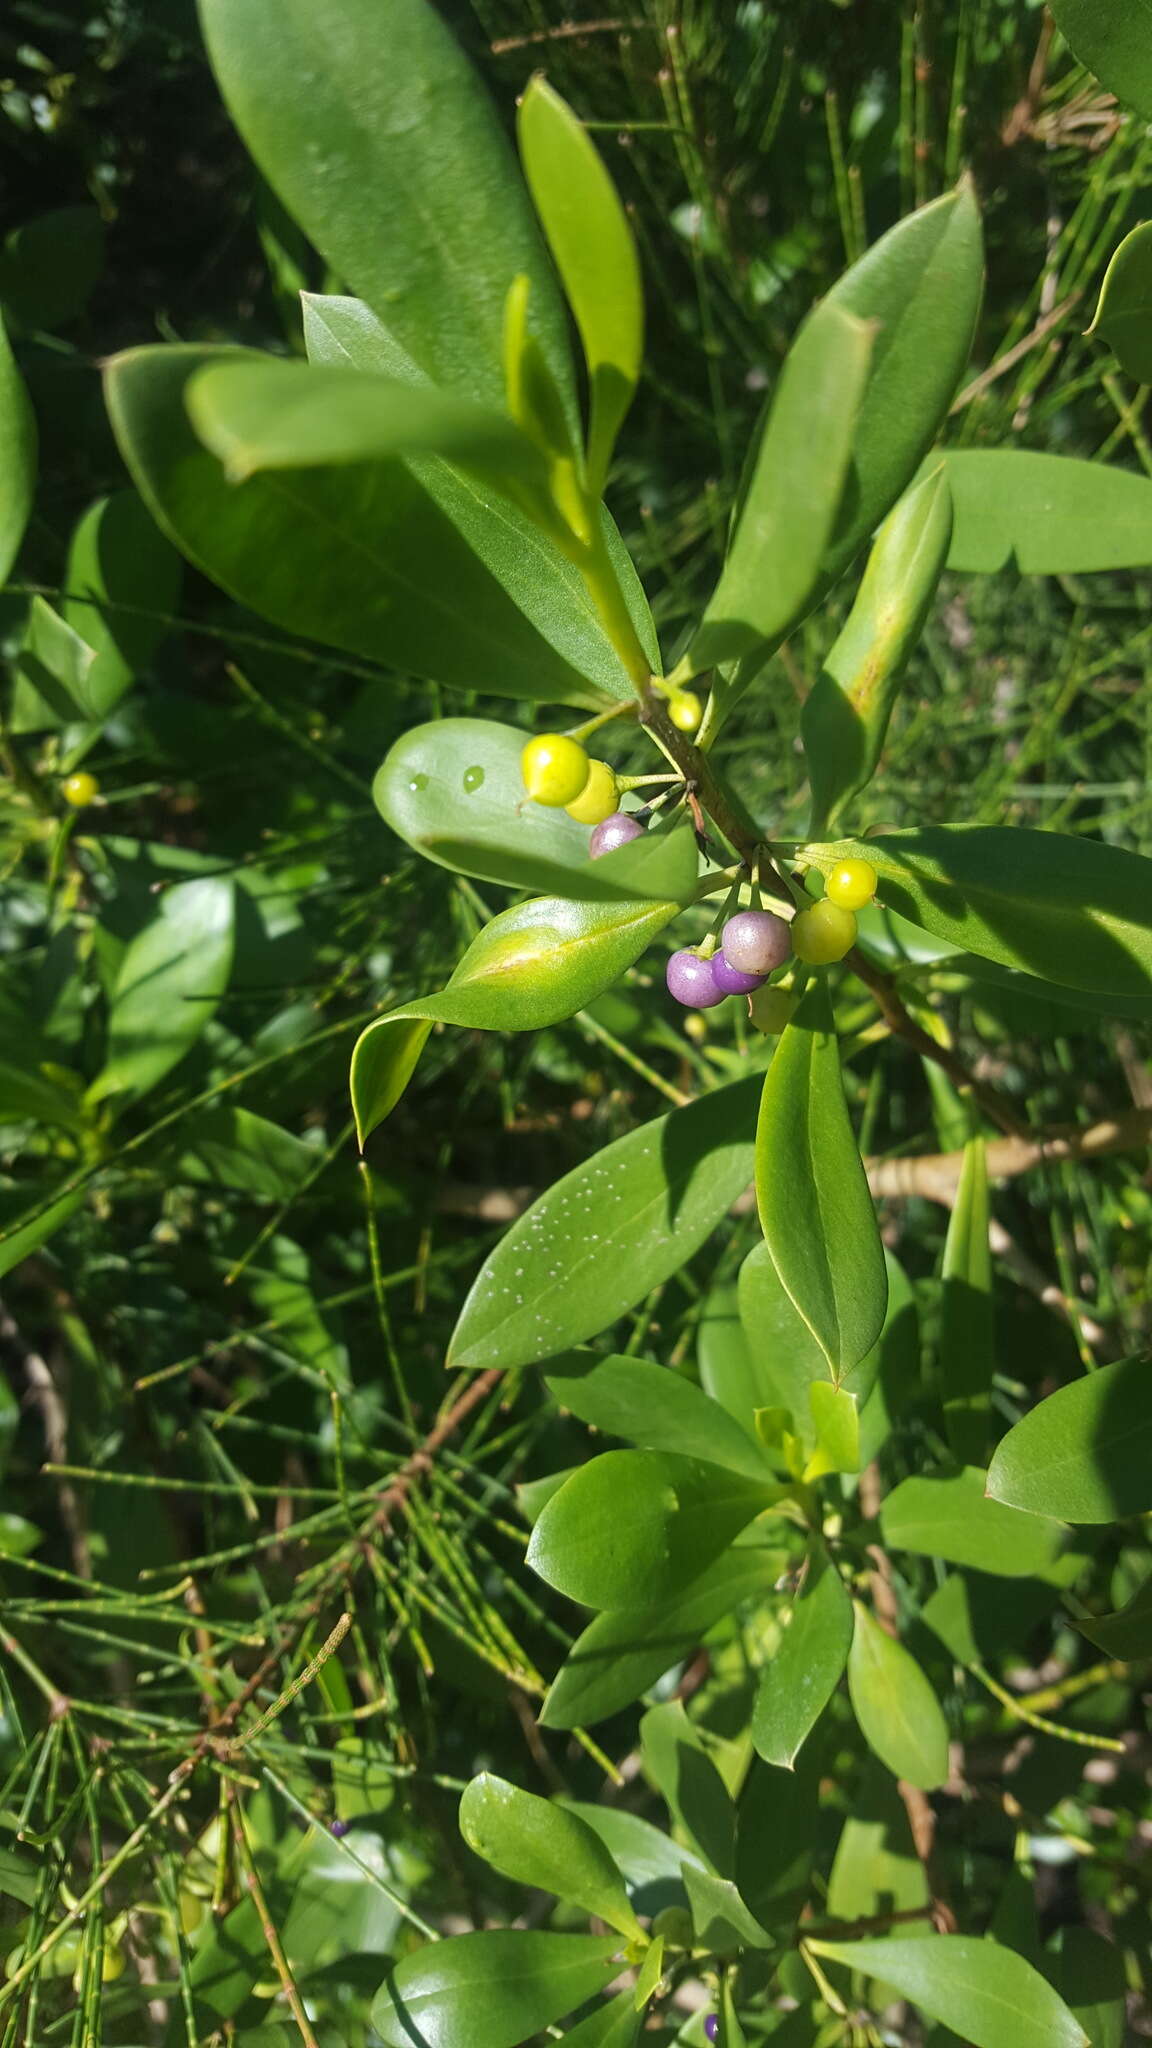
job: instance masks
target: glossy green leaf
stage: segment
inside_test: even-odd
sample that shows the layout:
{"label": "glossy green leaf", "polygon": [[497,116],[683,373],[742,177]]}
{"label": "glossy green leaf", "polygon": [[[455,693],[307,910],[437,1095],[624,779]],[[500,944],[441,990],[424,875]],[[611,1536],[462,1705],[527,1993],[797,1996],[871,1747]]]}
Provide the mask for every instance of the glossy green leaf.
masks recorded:
{"label": "glossy green leaf", "polygon": [[867,858],[877,871],[880,901],[929,932],[987,958],[1073,988],[1147,996],[1152,988],[1152,862],[1134,853],[1090,839],[1023,828],[969,826],[953,824],[811,846],[802,851],[824,874],[843,858]]}
{"label": "glossy green leaf", "polygon": [[[587,676],[608,696],[631,696],[633,685],[609,639],[577,565],[564,556],[541,529],[509,501],[494,498],[473,479],[438,458],[412,458],[408,465],[420,484],[506,591],[580,674]],[[426,380],[391,332],[360,301],[345,296],[303,295],[305,341],[311,362],[370,370],[417,385]],[[655,673],[660,673],[660,656],[655,627],[636,570],[605,506],[600,508],[602,532],[634,624]]]}
{"label": "glossy green leaf", "polygon": [[981,1136],[968,1141],[944,1247],[938,1357],[938,1370],[948,1443],[958,1463],[984,1464],[988,1449],[992,1384],[995,1367],[989,1197],[985,1142]]}
{"label": "glossy green leaf", "polygon": [[681,1701],[668,1701],[650,1709],[640,1720],[641,1757],[646,1774],[664,1799],[674,1820],[712,1870],[722,1877],[732,1878],[735,1864],[736,1811],[724,1781],[696,1725],[689,1718]]}
{"label": "glossy green leaf", "polygon": [[[724,1284],[710,1292],[697,1325],[697,1355],[700,1383],[704,1391],[750,1434],[755,1428],[754,1418],[757,1410],[779,1401],[775,1380],[769,1377],[740,1320],[739,1300],[736,1288]],[[810,1334],[787,1302],[788,1311],[807,1342],[812,1345]],[[818,1353],[819,1371],[824,1372],[823,1354]]]}
{"label": "glossy green leaf", "polygon": [[1144,565],[1152,560],[1152,480],[1141,474],[1102,463],[1017,449],[945,451],[944,460],[955,513],[947,567],[965,573],[995,573],[1013,562],[1023,574],[1084,573]]}
{"label": "glossy green leaf", "polygon": [[[242,352],[175,347],[136,349],[114,359],[106,374],[108,408],[124,459],[155,520],[190,560],[228,592],[280,626],[383,663],[463,688],[599,706],[605,689],[577,672],[563,649],[563,626],[554,644],[537,585],[528,578],[512,596],[406,464],[395,462],[269,473],[232,486],[217,459],[195,439],[183,402],[188,381],[209,362],[246,360]],[[618,696],[632,687],[617,662]],[[534,590],[531,616],[517,601]]]}
{"label": "glossy green leaf", "polygon": [[757,1547],[736,1547],[657,1608],[636,1606],[600,1614],[577,1639],[548,1691],[539,1719],[545,1727],[571,1728],[594,1724],[629,1704],[693,1649],[716,1623],[735,1612],[742,1603],[770,1591],[784,1564],[785,1552]]}
{"label": "glossy green leaf", "polygon": [[88,717],[89,679],[96,662],[96,650],[40,595],[32,598],[24,640],[17,658],[10,725],[15,732],[36,732],[57,728]]}
{"label": "glossy green leaf", "polygon": [[588,370],[591,410],[588,444],[588,482],[594,495],[602,491],[615,439],[639,379],[643,355],[643,297],[638,258],[632,231],[609,174],[586,129],[559,95],[538,74],[530,83],[519,106],[518,137],[526,179],[581,336]]}
{"label": "glossy green leaf", "polygon": [[632,1131],[562,1178],[513,1225],[482,1267],[464,1305],[450,1345],[449,1362],[456,1369],[506,1368],[551,1357],[605,1330],[635,1302],[686,1264],[748,1183],[752,1167],[752,1129],[758,1078],[734,1083]]}
{"label": "glossy green leaf", "polygon": [[791,1771],[804,1744],[831,1697],[845,1669],[853,1634],[852,1606],[842,1578],[821,1543],[814,1543],[792,1609],[791,1618],[775,1654],[760,1674],[751,1728],[752,1739],[758,1753],[769,1763]]}
{"label": "glossy green leaf", "polygon": [[821,1380],[812,1382],[808,1390],[814,1447],[803,1476],[809,1481],[833,1472],[854,1474],[860,1470],[860,1437],[858,1400],[854,1393]]}
{"label": "glossy green leaf", "polygon": [[1123,2048],[1127,2037],[1127,1976],[1123,1950],[1089,1926],[1065,1925],[1057,1933],[1049,1969],[1055,1988],[1089,2038],[1092,2048]]}
{"label": "glossy green leaf", "polygon": [[607,1357],[591,1351],[575,1351],[549,1363],[544,1376],[556,1402],[607,1435],[621,1437],[646,1450],[667,1451],[703,1459],[761,1483],[768,1476],[763,1452],[753,1438],[716,1402],[683,1375],[646,1360],[620,1355]]}
{"label": "glossy green leaf", "polygon": [[[6,1193],[0,1208],[0,1279],[5,1276],[50,1239],[84,1203],[88,1191],[86,1186],[71,1191],[54,1200],[29,1186]],[[21,1221],[31,1212],[29,1221]]]}
{"label": "glossy green leaf", "polygon": [[81,1100],[83,1081],[80,1076],[37,1060],[37,1049],[33,1040],[29,1045],[29,1064],[25,1066],[0,1055],[0,1125],[32,1121],[66,1129],[82,1127],[86,1120]]}
{"label": "glossy green leaf", "polygon": [[684,1864],[683,1877],[692,1916],[697,1945],[720,1955],[732,1954],[743,1948],[766,1949],[774,1946],[773,1938],[757,1921],[742,1898],[735,1883],[691,1864]]}
{"label": "glossy green leaf", "polygon": [[1077,1616],[1077,1627],[1111,1657],[1129,1661],[1152,1656],[1152,1577],[1144,1582],[1125,1606],[1116,1613],[1100,1616]]}
{"label": "glossy green leaf", "polygon": [[521,1884],[549,1891],[630,1937],[641,1934],[641,1925],[628,1899],[622,1878],[604,1844],[578,1815],[553,1802],[523,1791],[487,1771],[472,1780],[461,1799],[459,1821],[461,1833],[471,1849],[495,1869]]}
{"label": "glossy green leaf", "polygon": [[455,1936],[425,1946],[406,1956],[390,1971],[372,2006],[372,2022],[386,2048],[456,2048],[465,2034],[470,2048],[513,2048],[600,1992],[619,1971],[619,1940],[535,1931],[492,1930]]}
{"label": "glossy green leaf", "polygon": [[1125,237],[1113,255],[1103,281],[1092,325],[1086,331],[1110,345],[1123,370],[1141,384],[1152,383],[1152,223],[1142,222]]}
{"label": "glossy green leaf", "polygon": [[563,2038],[574,2048],[633,2048],[639,2038],[643,2010],[637,2011],[633,1994],[625,1990],[609,2003],[566,2032]]}
{"label": "glossy green leaf", "polygon": [[[777,1502],[781,1492],[768,1477],[754,1481],[699,1460],[668,1453],[621,1451],[604,1453],[576,1471],[547,1503],[533,1528],[526,1561],[551,1587],[596,1610],[656,1604],[683,1591],[758,1513]],[[627,1519],[621,1517],[621,1501],[628,1502]]]}
{"label": "glossy green leaf", "polygon": [[878,765],[899,683],[930,611],[949,548],[952,523],[951,498],[944,469],[939,468],[903,494],[876,537],[850,614],[804,704],[801,725],[812,792],[813,834],[823,830],[841,805],[867,784]]}
{"label": "glossy green leaf", "polygon": [[885,1547],[935,1557],[997,1576],[1021,1578],[1040,1575],[1052,1566],[1060,1551],[1063,1533],[1058,1524],[1042,1522],[985,1495],[985,1472],[970,1467],[949,1477],[911,1476],[900,1483],[882,1504],[880,1519]]}
{"label": "glossy green leaf", "polygon": [[810,1438],[812,1423],[808,1389],[815,1381],[828,1381],[828,1358],[785,1290],[768,1247],[762,1243],[754,1246],[741,1266],[738,1282],[739,1313],[757,1398],[755,1406],[782,1405],[790,1411],[796,1433]]}
{"label": "glossy green leaf", "polygon": [[814,981],[784,1033],[766,1078],[756,1136],[756,1190],[765,1241],[787,1294],[826,1355],[832,1379],[840,1385],[874,1345],[884,1322],[887,1288],[883,1250],[865,1174],[851,1126],[841,1084],[839,1049],[826,982]]}
{"label": "glossy green leaf", "polygon": [[673,1841],[667,1833],[627,1809],[572,1800],[567,1803],[599,1837],[625,1879],[639,1912],[654,1916],[662,1905],[682,1899],[682,1866],[685,1859],[694,1860],[693,1853]]}
{"label": "glossy green leaf", "polygon": [[0,298],[8,314],[26,328],[52,331],[75,320],[83,311],[104,267],[104,224],[95,205],[79,205],[54,209],[22,223],[8,236],[0,253]]}
{"label": "glossy green leaf", "polygon": [[265,1200],[289,1201],[316,1170],[323,1155],[278,1124],[243,1107],[225,1101],[212,1104],[181,1120],[179,1128],[179,1153],[172,1171],[175,1179],[205,1185],[231,1188]]}
{"label": "glossy green leaf", "polygon": [[1056,1392],[1024,1416],[1001,1441],[988,1472],[988,1490],[994,1499],[1035,1514],[1086,1524],[1106,1523],[1152,1510],[1152,1360],[1136,1357],[1101,1367]]}
{"label": "glossy green leaf", "polygon": [[533,316],[551,371],[566,392],[573,388],[561,303],[515,161],[482,86],[436,11],[426,0],[201,0],[201,18],[210,59],[236,127],[269,182],[331,266],[384,319],[425,374],[491,404],[502,405],[501,334],[505,293],[514,275],[531,277]]}
{"label": "glossy green leaf", "polygon": [[65,622],[96,654],[76,695],[82,711],[101,722],[147,664],[155,648],[165,636],[179,603],[182,575],[181,560],[134,491],[124,490],[96,501],[81,518],[72,536],[65,575],[66,596],[61,610]]}
{"label": "glossy green leaf", "polygon": [[453,870],[517,888],[545,889],[584,900],[689,899],[700,863],[690,825],[686,820],[593,861],[589,857],[589,828],[578,824],[562,809],[534,803],[526,799],[521,766],[525,731],[488,720],[447,718],[411,728],[394,744],[372,783],[375,804],[388,825],[423,856]]}
{"label": "glossy green leaf", "polygon": [[927,2017],[942,2022],[975,2048],[1089,2048],[1088,2038],[1062,2000],[1033,1966],[1009,1949],[992,1941],[967,1936],[930,1934],[919,1938],[898,1937],[850,1942],[811,1941],[815,1953],[889,1984]]}
{"label": "glossy green leaf", "polygon": [[687,656],[693,673],[777,643],[806,612],[815,593],[843,495],[873,344],[872,328],[828,298],[807,318],[785,359],[719,583],[709,601]]}
{"label": "glossy green leaf", "polygon": [[1129,0],[1052,0],[1052,15],[1076,57],[1121,101],[1134,107],[1145,120],[1152,120],[1152,48],[1149,43],[1146,8]]}
{"label": "glossy green leaf", "polygon": [[492,920],[468,947],[444,991],[399,1007],[367,1026],[354,1047],[351,1070],[352,1099],[361,1146],[403,1094],[434,1021],[483,1030],[532,1030],[563,1021],[611,986],[645,949],[657,932],[678,913],[679,904],[653,902],[586,904],[553,896],[515,905]]}
{"label": "glossy green leaf", "polygon": [[111,999],[108,1025],[106,1063],[88,1093],[94,1103],[120,1093],[138,1098],[162,1081],[188,1052],[215,1015],[230,979],[234,946],[234,889],[227,879],[208,878],[177,884],[160,895],[158,914],[128,946],[122,958]]}
{"label": "glossy green leaf", "polygon": [[[916,1852],[907,1813],[895,1782],[879,1765],[867,1760],[840,1835],[828,1880],[827,1912],[845,1922],[902,1912],[911,1913],[929,1905],[929,1889],[924,1866]],[[913,1936],[920,1930],[920,1923],[912,1922],[906,1931]],[[930,1933],[930,1923],[926,1916],[921,1931]]]}
{"label": "glossy green leaf", "polygon": [[903,1644],[891,1637],[859,1602],[854,1602],[855,1624],[848,1660],[848,1683],[853,1709],[868,1747],[898,1777],[926,1791],[945,1783],[949,1770],[947,1726],[937,1696],[921,1668]]}
{"label": "glossy green leaf", "polygon": [[0,587],[6,582],[22,540],[34,494],[37,459],[37,433],[35,417],[24,382],[16,366],[2,319],[0,319]]}
{"label": "glossy green leaf", "polygon": [[971,182],[965,179],[957,188],[906,217],[884,235],[832,287],[827,301],[863,321],[877,323],[869,379],[856,428],[851,478],[827,568],[838,575],[865,545],[912,479],[945,418],[970,353],[982,296],[983,254],[979,212]]}

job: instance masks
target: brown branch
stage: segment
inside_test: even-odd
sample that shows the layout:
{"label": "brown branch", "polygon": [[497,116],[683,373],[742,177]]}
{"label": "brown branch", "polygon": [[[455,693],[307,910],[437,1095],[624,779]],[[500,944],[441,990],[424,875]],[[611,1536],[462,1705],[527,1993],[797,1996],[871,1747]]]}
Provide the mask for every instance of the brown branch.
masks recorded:
{"label": "brown branch", "polygon": [[891,976],[873,962],[857,947],[846,956],[846,963],[872,994],[890,1031],[901,1038],[909,1047],[941,1068],[959,1089],[966,1090],[985,1114],[1003,1130],[1015,1137],[1027,1138],[1028,1128],[1008,1100],[981,1082],[962,1059],[950,1049],[941,1045],[911,1017]]}
{"label": "brown branch", "polygon": [[489,43],[491,54],[500,55],[519,49],[552,41],[575,38],[594,33],[617,32],[625,33],[651,26],[644,19],[608,18],[588,21],[567,21],[548,28],[513,37],[499,38]]}
{"label": "brown branch", "polygon": [[[1068,1161],[1085,1161],[1120,1152],[1140,1149],[1152,1142],[1152,1108],[1137,1107],[1079,1130],[1063,1128],[1031,1136],[1015,1135],[991,1141],[987,1147],[987,1167],[990,1180],[1014,1178],[1039,1165]],[[955,1198],[964,1162],[963,1150],[899,1160],[872,1160],[865,1162],[873,1195],[898,1199],[920,1195],[950,1207]]]}

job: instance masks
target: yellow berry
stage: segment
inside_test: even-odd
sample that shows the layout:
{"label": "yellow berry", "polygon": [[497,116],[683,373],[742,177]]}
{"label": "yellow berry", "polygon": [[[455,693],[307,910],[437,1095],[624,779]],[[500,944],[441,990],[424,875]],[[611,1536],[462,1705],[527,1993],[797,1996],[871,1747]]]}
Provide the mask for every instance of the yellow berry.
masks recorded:
{"label": "yellow berry", "polygon": [[754,1027],[766,1035],[779,1035],[789,1021],[796,1007],[796,997],[790,990],[765,986],[755,992],[749,999],[749,1010],[750,1020]]}
{"label": "yellow berry", "polygon": [[598,759],[590,759],[588,766],[588,779],[579,796],[565,807],[569,815],[580,824],[594,826],[603,822],[617,811],[619,792],[616,775],[608,764]]}
{"label": "yellow berry", "polygon": [[876,870],[869,862],[859,859],[847,859],[837,864],[825,878],[825,898],[847,911],[856,911],[870,902],[875,893],[878,880]]}
{"label": "yellow berry", "polygon": [[858,925],[852,912],[824,897],[795,918],[792,925],[792,939],[796,957],[810,965],[825,965],[842,959],[855,943]]}
{"label": "yellow berry", "polygon": [[590,766],[589,758],[580,742],[565,735],[549,734],[535,736],[524,747],[521,758],[522,774],[529,797],[546,807],[565,807],[579,797],[588,782]]}
{"label": "yellow berry", "polygon": [[668,705],[669,719],[679,730],[689,734],[695,733],[701,724],[702,716],[702,708],[699,698],[692,692],[685,690],[677,690],[669,696]]}
{"label": "yellow berry", "polygon": [[61,784],[61,793],[65,801],[73,807],[80,808],[90,805],[98,795],[100,786],[96,777],[86,770],[69,775]]}

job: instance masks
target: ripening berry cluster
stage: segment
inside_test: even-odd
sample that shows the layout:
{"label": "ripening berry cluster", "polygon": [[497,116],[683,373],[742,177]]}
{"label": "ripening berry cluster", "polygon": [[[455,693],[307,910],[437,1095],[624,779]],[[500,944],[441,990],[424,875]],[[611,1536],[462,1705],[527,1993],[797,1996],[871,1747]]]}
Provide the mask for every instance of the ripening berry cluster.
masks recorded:
{"label": "ripening berry cluster", "polygon": [[[749,998],[752,1021],[763,1031],[781,1030],[792,1003],[783,990],[764,988],[767,979],[792,956],[807,965],[828,965],[845,957],[857,939],[856,911],[872,900],[877,884],[877,873],[868,861],[847,858],[831,870],[825,880],[825,895],[789,921],[759,908],[739,912],[725,922],[718,941],[676,951],[667,962],[666,979],[669,992],[681,1006],[699,1011],[714,1007],[733,994]],[[546,807],[563,808],[578,822],[592,826],[588,852],[596,859],[644,835],[642,820],[617,808],[621,786],[609,764],[589,757],[578,739],[565,735],[541,735],[529,740],[522,753],[522,771],[528,796]],[[680,725],[675,695],[670,702],[670,716]],[[679,693],[698,709],[698,701],[687,692]]]}

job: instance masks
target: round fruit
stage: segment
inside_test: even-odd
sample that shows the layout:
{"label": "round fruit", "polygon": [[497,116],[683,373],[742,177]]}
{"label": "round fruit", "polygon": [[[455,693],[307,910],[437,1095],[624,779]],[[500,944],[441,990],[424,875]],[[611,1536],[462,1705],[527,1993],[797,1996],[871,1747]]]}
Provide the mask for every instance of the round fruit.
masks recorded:
{"label": "round fruit", "polygon": [[608,764],[598,759],[591,759],[588,764],[588,778],[579,796],[565,807],[569,815],[580,824],[596,826],[605,821],[616,812],[619,792],[616,775]]}
{"label": "round fruit", "polygon": [[704,2029],[707,2041],[714,2044],[719,2038],[719,2018],[717,2014],[713,2013],[707,2016],[704,2023]]}
{"label": "round fruit", "polygon": [[711,964],[714,981],[724,995],[750,995],[763,985],[764,975],[748,973],[732,966],[721,951],[712,957]]}
{"label": "round fruit", "polygon": [[525,787],[531,799],[548,807],[561,808],[575,801],[588,783],[590,765],[589,758],[580,742],[565,735],[539,735],[528,741],[522,752],[521,765]]}
{"label": "round fruit", "polygon": [[598,858],[644,835],[644,827],[630,814],[617,811],[596,826],[590,837],[589,850],[591,858]]}
{"label": "round fruit", "polygon": [[825,898],[844,909],[855,911],[865,906],[874,896],[878,880],[876,870],[869,862],[858,859],[849,859],[839,863],[825,878]]}
{"label": "round fruit", "polygon": [[90,805],[99,793],[100,786],[96,777],[86,770],[70,774],[61,784],[61,793],[65,801],[73,807],[80,808]]}
{"label": "round fruit", "polygon": [[691,735],[698,730],[702,721],[703,709],[699,699],[694,693],[686,690],[678,690],[670,694],[668,701],[668,713],[671,723],[680,731]]}
{"label": "round fruit", "polygon": [[725,999],[713,976],[712,963],[689,949],[683,949],[673,954],[667,963],[666,980],[669,992],[677,1002],[690,1009],[705,1009],[715,1006]]}
{"label": "round fruit", "polygon": [[765,976],[781,965],[789,956],[793,948],[790,927],[784,920],[769,912],[749,910],[738,913],[725,924],[721,938],[722,951],[729,966],[747,974]]}
{"label": "round fruit", "polygon": [[811,965],[824,965],[841,960],[855,943],[858,925],[852,912],[825,898],[818,901],[795,918],[792,925],[792,939],[795,952],[800,960]]}
{"label": "round fruit", "polygon": [[752,998],[750,1005],[750,1018],[754,1027],[766,1035],[779,1035],[789,1021],[796,1007],[796,998],[792,992],[783,988],[762,987]]}

